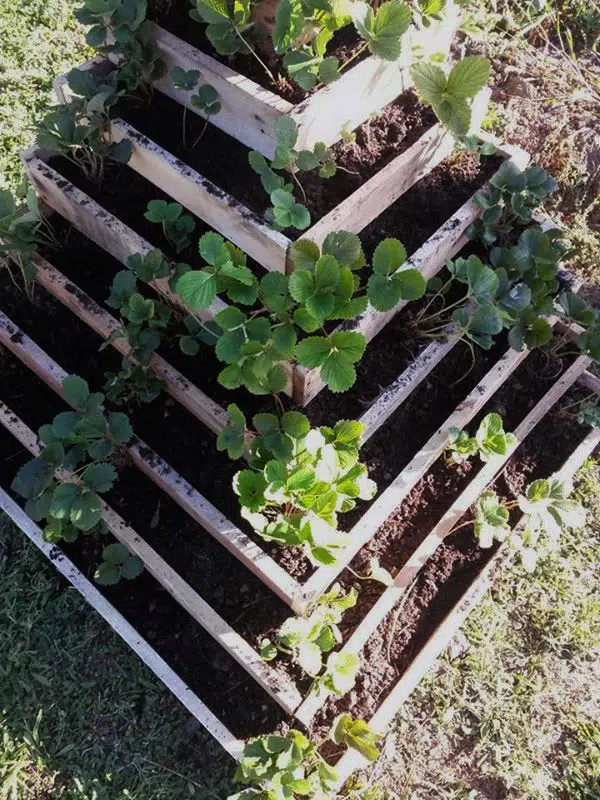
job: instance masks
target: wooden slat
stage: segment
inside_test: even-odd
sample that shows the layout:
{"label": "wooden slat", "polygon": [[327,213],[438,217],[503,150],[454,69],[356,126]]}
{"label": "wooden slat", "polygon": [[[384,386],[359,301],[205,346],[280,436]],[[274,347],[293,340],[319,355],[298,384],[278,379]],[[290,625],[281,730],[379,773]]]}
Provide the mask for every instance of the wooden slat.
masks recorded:
{"label": "wooden slat", "polygon": [[[245,534],[198,492],[149,447],[137,437],[134,443],[127,449],[135,464],[162,489],[166,492],[197,522],[286,603],[293,607],[300,590],[299,584]],[[68,374],[22,331],[0,311],[0,344],[3,344],[53,390],[62,397],[62,382]]]}
{"label": "wooden slat", "polygon": [[[109,506],[101,499],[102,518],[113,535],[144,563],[145,568],[177,601],[248,673],[287,713],[292,713],[301,701],[301,697],[295,685],[281,673],[273,670],[241,636],[202,599],[159,554]],[[42,448],[35,433],[22,422],[4,403],[0,402],[0,423],[34,456],[38,456]],[[81,479],[68,470],[61,469],[56,472],[57,479],[62,482],[79,483]]]}
{"label": "wooden slat", "polygon": [[[369,726],[379,733],[384,734],[405,701],[434,664],[436,660],[449,644],[485,592],[491,587],[497,568],[504,563],[508,555],[508,545],[504,543],[481,571],[430,637],[373,716],[369,721]],[[575,474],[600,444],[600,429],[593,429],[567,460],[563,467],[557,474],[563,480],[572,480]],[[369,764],[355,751],[348,751],[335,766],[342,785],[354,771],[365,767]],[[515,530],[520,530],[523,522],[519,522]]]}
{"label": "wooden slat", "polygon": [[222,110],[209,120],[212,124],[269,158],[274,156],[276,144],[275,125],[279,117],[290,112],[293,108],[292,104],[198,50],[157,25],[153,25],[157,48],[167,68],[164,76],[154,84],[162,92],[200,116],[202,112],[191,104],[191,93],[178,90],[173,87],[169,74],[173,66],[179,66],[186,70],[195,69],[200,71],[200,84],[208,83],[218,91]]}
{"label": "wooden slat", "polygon": [[[31,259],[37,270],[36,281],[106,341],[120,330],[121,326],[117,320],[45,259],[36,254]],[[218,435],[228,423],[228,416],[226,411],[159,355],[155,353],[152,357],[150,365],[158,377],[166,382],[166,390],[171,396],[211,430]],[[112,346],[123,356],[130,354],[130,346],[125,338],[111,339]]]}
{"label": "wooden slat", "polygon": [[[573,385],[589,364],[589,359],[580,356],[565,372],[529,413],[514,431],[516,441],[505,456],[495,458],[486,463],[410,557],[394,578],[393,584],[386,589],[355,630],[343,649],[349,652],[360,652],[376,629],[402,598],[422,568],[429,560],[490,483],[494,480],[518,447],[569,388]],[[428,454],[429,442],[418,455],[417,463],[421,462],[425,467],[414,476],[421,477],[440,454],[447,441],[448,429],[459,421],[462,428],[468,421],[469,407],[475,402],[473,416],[505,380],[498,380],[499,370],[490,372],[492,390],[481,404],[477,404],[478,386],[433,437],[436,441],[434,457],[429,459]],[[323,694],[317,697],[313,691],[298,710],[297,716],[304,724],[308,724],[323,702]],[[509,351],[504,358],[504,369],[512,365],[511,372],[525,356],[526,352]],[[370,529],[388,516],[389,512],[368,523]],[[361,520],[359,526],[369,516],[368,512]],[[416,482],[409,479],[411,489]]]}
{"label": "wooden slat", "polygon": [[[447,260],[453,258],[469,241],[464,234],[466,227],[481,215],[482,210],[475,201],[473,196],[460,208],[419,248],[412,255],[405,263],[403,269],[417,268],[427,280],[434,276],[440,271]],[[308,369],[298,366],[295,370],[293,396],[296,402],[305,406],[324,388],[318,369]],[[369,342],[407,305],[407,301],[401,300],[392,310],[385,312],[378,312],[370,306],[360,318],[356,330],[362,333]],[[497,140],[487,134],[480,134],[479,138],[483,141],[492,143],[498,147],[498,152],[520,169],[525,169],[529,160],[528,154],[519,148],[499,145]]]}
{"label": "wooden slat", "polygon": [[[137,253],[145,254],[153,249],[152,245],[62,176],[45,162],[46,153],[34,147],[22,154],[23,164],[30,180],[45,203],[63,216],[81,232],[125,266],[129,257]],[[178,296],[171,291],[166,278],[153,280],[152,286],[171,304],[188,311]],[[203,309],[194,313],[203,319],[212,319],[217,312],[227,307],[225,303],[217,298],[209,309]]]}
{"label": "wooden slat", "polygon": [[267,270],[285,272],[286,255],[290,240],[283,234],[268,226],[262,218],[180,160],[163,149],[123,120],[117,119],[111,123],[112,138],[116,141],[126,138],[133,143],[133,153],[129,166],[205,222],[245,252]]}
{"label": "wooden slat", "polygon": [[59,549],[56,545],[46,542],[40,529],[2,488],[0,488],[0,508],[40,551],[57,570],[81,595],[84,599],[112,628],[166,687],[198,721],[207,732],[236,760],[241,760],[245,743],[234,736],[189,687],[107,599]]}
{"label": "wooden slat", "polygon": [[460,341],[460,337],[449,330],[448,335],[435,340],[425,348],[389,386],[385,388],[368,409],[359,419],[365,429],[363,437],[364,441],[368,440],[398,409],[410,395],[453,348]]}
{"label": "wooden slat", "polygon": [[415,143],[392,161],[308,230],[302,237],[320,244],[331,231],[343,230],[359,233],[403,194],[451,154],[454,148],[454,138],[438,123],[419,138]]}

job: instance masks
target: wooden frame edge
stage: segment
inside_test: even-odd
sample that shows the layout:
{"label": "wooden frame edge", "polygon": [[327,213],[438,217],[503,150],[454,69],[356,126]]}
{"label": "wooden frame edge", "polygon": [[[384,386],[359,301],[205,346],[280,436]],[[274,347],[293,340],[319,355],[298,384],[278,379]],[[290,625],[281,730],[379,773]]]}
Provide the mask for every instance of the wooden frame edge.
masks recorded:
{"label": "wooden frame edge", "polygon": [[[507,545],[502,545],[497,552],[485,566],[438,626],[370,720],[369,725],[379,733],[384,734],[405,701],[435,663],[484,594],[491,587],[496,570],[507,558]],[[575,474],[600,444],[600,429],[592,429],[581,444],[572,452],[558,474],[562,479],[571,480]],[[368,762],[356,751],[348,751],[338,762],[335,767],[340,775],[340,788],[354,772],[367,766]]]}

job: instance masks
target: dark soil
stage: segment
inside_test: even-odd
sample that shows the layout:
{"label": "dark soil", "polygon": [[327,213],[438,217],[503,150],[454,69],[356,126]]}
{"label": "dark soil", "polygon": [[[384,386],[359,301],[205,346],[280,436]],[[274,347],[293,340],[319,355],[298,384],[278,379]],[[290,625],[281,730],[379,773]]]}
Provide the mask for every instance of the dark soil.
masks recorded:
{"label": "dark soil", "polygon": [[[115,115],[123,118],[143,134],[215,184],[216,191],[223,190],[260,217],[270,204],[258,175],[249,167],[247,147],[214,125],[205,126],[204,119],[193,113],[186,113],[186,147],[183,146],[183,110],[180,105],[159,92],[155,92],[151,106],[134,98],[123,101],[116,108]],[[338,143],[332,149],[336,162],[341,168],[332,179],[321,179],[316,171],[297,174],[306,194],[306,200],[296,187],[296,198],[308,207],[313,224],[333,209],[397,156],[414,144],[436,121],[435,115],[426,107],[419,103],[414,91],[408,91],[387,106],[356,130],[355,143]],[[299,231],[289,230],[288,235],[293,238],[299,235]],[[201,139],[196,147],[192,145],[202,133]]]}
{"label": "dark soil", "polygon": [[361,240],[368,258],[382,238],[390,237],[400,238],[410,255],[419,247],[440,227],[489,179],[502,163],[500,156],[483,157],[478,160],[472,153],[458,152],[449,157],[422,179],[361,232]]}
{"label": "dark soil", "polygon": [[[368,719],[377,709],[436,628],[498,548],[482,549],[476,544],[471,527],[466,527],[448,537],[433,557],[423,568],[402,609],[394,609],[371,636],[363,654],[363,666],[353,691],[334,704],[330,700],[314,725],[318,732],[325,731],[333,714],[348,712],[356,718]],[[578,424],[574,415],[560,410],[582,394],[576,389],[570,391],[558,405],[534,430],[518,450],[506,469],[493,486],[501,497],[512,497],[533,479],[549,476],[561,466],[590,430]],[[470,509],[464,519],[470,519],[473,513]],[[514,525],[518,519],[517,513],[510,521]]]}
{"label": "dark soil", "polygon": [[[206,24],[192,21],[189,15],[190,5],[184,0],[177,2],[166,0],[149,0],[148,17],[180,38],[220,62],[229,66],[238,72],[290,102],[296,104],[310,96],[315,90],[305,91],[291,81],[281,59],[273,51],[269,41],[261,43],[259,51],[260,56],[274,76],[273,80],[252,54],[237,53],[232,56],[222,56],[217,53],[205,34]],[[337,56],[342,65],[357,52],[362,43],[353,26],[349,25],[337,32],[327,48],[327,56]],[[370,54],[366,51],[355,58],[350,66],[354,66]]]}

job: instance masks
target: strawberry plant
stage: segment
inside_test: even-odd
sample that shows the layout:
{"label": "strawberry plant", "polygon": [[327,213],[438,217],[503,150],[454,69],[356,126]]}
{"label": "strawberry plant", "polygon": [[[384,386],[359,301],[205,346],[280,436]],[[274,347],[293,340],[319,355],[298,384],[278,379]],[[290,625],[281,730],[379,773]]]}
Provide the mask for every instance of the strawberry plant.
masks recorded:
{"label": "strawberry plant", "polygon": [[56,239],[50,225],[40,212],[37,195],[31,187],[27,193],[26,206],[20,207],[9,189],[0,189],[0,266],[5,266],[12,278],[11,265],[16,265],[20,272],[27,293],[31,297],[33,284],[36,276],[36,270],[30,259],[42,244],[51,247],[56,245]]}
{"label": "strawberry plant", "polygon": [[[117,477],[117,472],[113,462],[121,455],[123,448],[132,438],[133,433],[127,416],[119,412],[108,413],[103,410],[104,394],[91,392],[86,382],[78,376],[70,375],[62,382],[62,394],[74,410],[59,413],[50,424],[43,425],[38,432],[43,446],[40,455],[24,464],[18,472],[12,484],[12,489],[26,500],[25,511],[36,522],[46,521],[43,530],[45,539],[50,542],[74,541],[80,534],[103,530],[101,495],[112,488]],[[59,483],[55,474],[60,468],[76,473],[67,481]]]}
{"label": "strawberry plant", "polygon": [[[251,739],[245,746],[243,757],[235,772],[234,781],[250,787],[230,796],[227,800],[293,800],[298,797],[306,797],[321,800],[334,797],[340,781],[336,772],[324,759],[318,750],[326,742],[316,745],[300,732],[292,729],[286,736],[272,735]],[[336,744],[356,750],[369,760],[374,762],[379,754],[377,744],[382,737],[369,729],[367,724],[346,714],[337,718],[328,737]]]}
{"label": "strawberry plant", "polygon": [[216,344],[216,357],[226,365],[219,376],[219,382],[231,390],[243,386],[254,394],[277,394],[285,388],[288,379],[280,362],[291,360],[309,368],[318,368],[325,384],[334,392],[346,391],[356,380],[355,365],[364,353],[366,342],[362,334],[352,331],[327,332],[325,326],[328,321],[355,319],[367,309],[369,299],[377,309],[389,309],[400,299],[415,299],[425,292],[425,283],[418,270],[403,267],[404,249],[397,240],[386,240],[377,248],[373,265],[378,280],[362,288],[356,272],[365,265],[365,258],[357,235],[340,231],[326,236],[322,249],[309,240],[299,240],[292,246],[291,257],[294,270],[290,276],[270,272],[259,281],[245,265],[245,255],[214,233],[205,234],[200,240],[199,248],[208,265],[205,269],[185,272],[175,283],[175,290],[192,310],[208,308],[218,294],[224,294],[234,302],[251,305],[258,301],[260,311],[247,313],[234,306],[217,313],[214,320],[220,331]]}
{"label": "strawberry plant", "polygon": [[143,562],[137,557],[131,554],[126,546],[121,543],[113,543],[104,548],[102,555],[102,562],[98,567],[94,575],[95,579],[100,585],[111,586],[118,584],[121,579],[133,580],[141,574],[143,570]]}
{"label": "strawberry plant", "polygon": [[447,448],[450,452],[452,461],[459,464],[478,454],[483,463],[496,456],[505,456],[516,443],[516,439],[513,434],[504,432],[502,417],[496,413],[490,413],[484,417],[474,436],[470,437],[466,431],[455,427],[449,428],[449,444]]}
{"label": "strawberry plant", "polygon": [[88,180],[101,183],[103,177],[105,160],[109,158],[120,163],[128,163],[132,154],[132,143],[126,139],[113,143],[110,138],[110,110],[124,93],[125,89],[118,89],[110,82],[111,76],[107,76],[104,82],[99,82],[89,70],[72,70],[68,75],[68,84],[73,96],[69,103],[52,108],[41,122],[37,132],[38,144],[60,154],[83,171]]}
{"label": "strawberry plant", "polygon": [[[193,148],[198,145],[206,129],[210,117],[221,112],[221,104],[217,90],[211,84],[203,84],[198,87],[200,72],[196,70],[186,70],[176,65],[170,72],[171,81],[175,89],[191,93],[190,99],[191,105],[202,111],[205,116],[205,124],[199,135],[193,143]],[[182,142],[185,149],[186,146],[186,123],[187,107],[184,103],[182,122]],[[193,93],[196,88],[197,92]]]}
{"label": "strawberry plant", "polygon": [[344,595],[339,584],[335,584],[330,591],[320,597],[314,610],[308,615],[288,618],[278,630],[273,640],[263,639],[260,645],[261,656],[266,661],[271,661],[280,653],[288,655],[308,675],[317,681],[317,685],[324,686],[339,696],[347,693],[354,685],[354,678],[359,665],[358,655],[354,654],[335,654],[330,656],[325,666],[323,660],[325,654],[330,653],[342,640],[338,626],[342,619],[344,611],[356,605],[358,595],[354,588]]}
{"label": "strawberry plant", "polygon": [[534,212],[547,197],[558,188],[557,182],[541,167],[533,165],[522,171],[510,161],[505,161],[489,182],[489,188],[476,193],[475,200],[483,212],[482,217],[467,227],[466,234],[470,239],[478,239],[488,246],[494,244],[498,238],[510,232],[515,225],[529,225],[532,221]]}
{"label": "strawberry plant", "polygon": [[[303,1],[279,0],[275,14],[275,23],[271,37],[271,45],[276,54],[283,57],[283,65],[292,79],[304,90],[311,90],[319,83],[327,85],[338,79],[345,68],[367,50],[382,60],[395,61],[400,57],[403,36],[408,29],[413,16],[408,5],[400,0],[389,0],[381,4],[375,12],[367,3],[356,0],[347,6],[322,4],[318,6]],[[246,52],[256,59],[269,77],[275,80],[273,73],[259,54],[266,32],[256,23],[252,13],[255,3],[250,0],[235,4],[226,0],[210,1],[204,0],[192,0],[191,18],[207,24],[206,35],[217,52],[223,56]],[[363,43],[342,65],[337,57],[327,55],[327,47],[336,31],[352,22]]]}
{"label": "strawberry plant", "polygon": [[[332,428],[323,427],[312,429],[306,415],[294,411],[285,413],[279,418],[273,414],[258,414],[254,416],[248,468],[240,471],[234,477],[234,490],[238,497],[242,514],[262,538],[286,546],[302,548],[314,564],[332,564],[336,562],[336,553],[345,545],[345,535],[336,531],[338,514],[352,510],[358,500],[370,500],[374,495],[377,487],[368,477],[366,467],[358,461],[358,454],[363,426],[355,421],[340,421]],[[238,407],[232,404],[228,408],[230,423],[217,439],[217,449],[227,451],[231,457],[238,458],[243,451],[247,429],[245,417]]]}
{"label": "strawberry plant", "polygon": [[122,358],[121,369],[118,373],[107,373],[105,388],[108,397],[113,403],[150,402],[158,396],[165,386],[164,381],[157,376],[152,366],[153,355],[163,341],[172,313],[168,306],[159,300],[147,298],[139,292],[138,279],[151,283],[158,278],[167,277],[171,272],[171,267],[159,250],[152,250],[145,255],[135,254],[128,259],[128,269],[120,271],[115,275],[107,305],[120,311],[121,327],[103,344],[101,349],[108,347],[114,340],[124,338],[130,346],[130,352]]}
{"label": "strawberry plant", "polygon": [[[502,502],[492,490],[484,491],[475,505],[475,533],[481,547],[490,548],[495,541],[501,542],[508,541],[509,547],[517,553],[525,570],[529,572],[534,571],[539,557],[547,552],[554,551],[558,548],[560,533],[563,528],[581,528],[585,523],[586,514],[582,506],[570,498],[572,487],[555,476],[549,478],[536,480],[527,486],[524,494],[512,501]],[[524,516],[522,531],[512,531],[509,522],[510,511],[518,508]]]}
{"label": "strawberry plant", "polygon": [[173,202],[169,203],[164,200],[153,200],[148,203],[144,216],[146,220],[161,225],[165,237],[178,255],[191,244],[191,235],[194,231],[196,225],[192,216],[183,212],[183,207],[178,203]]}
{"label": "strawberry plant", "polygon": [[296,201],[293,191],[293,184],[287,183],[279,173],[282,169],[290,175],[305,197],[304,190],[296,175],[300,172],[318,169],[320,177],[325,178],[333,177],[338,169],[330,149],[322,142],[316,144],[312,150],[295,150],[298,137],[298,125],[291,117],[283,116],[278,118],[275,127],[277,144],[274,159],[269,163],[262,154],[255,151],[249,152],[249,163],[253,170],[260,176],[262,184],[271,201],[272,206],[264,215],[275,229],[282,230],[292,227],[302,230],[310,226],[311,219],[307,208]]}
{"label": "strawberry plant", "polygon": [[79,22],[88,27],[86,37],[88,44],[103,54],[110,56],[116,64],[115,73],[116,82],[131,92],[141,89],[149,94],[149,86],[164,73],[164,64],[158,55],[154,44],[152,32],[146,20],[147,0],[83,0],[83,5],[74,13]]}
{"label": "strawberry plant", "polygon": [[458,139],[463,139],[469,134],[472,123],[472,103],[476,96],[487,84],[489,76],[489,62],[485,58],[477,56],[469,56],[458,62],[447,72],[439,65],[422,61],[415,63],[411,68],[411,75],[418,94],[422,102],[431,106],[441,123]]}

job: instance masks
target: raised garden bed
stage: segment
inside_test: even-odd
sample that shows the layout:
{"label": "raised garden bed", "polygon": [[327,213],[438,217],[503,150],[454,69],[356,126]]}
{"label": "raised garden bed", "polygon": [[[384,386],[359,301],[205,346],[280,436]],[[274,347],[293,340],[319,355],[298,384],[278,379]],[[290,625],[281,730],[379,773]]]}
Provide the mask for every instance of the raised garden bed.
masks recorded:
{"label": "raised garden bed", "polygon": [[[310,150],[318,142],[332,144],[340,139],[343,130],[351,131],[411,86],[411,81],[407,65],[411,48],[425,48],[426,52],[448,52],[457,27],[457,20],[451,17],[444,23],[433,22],[430,26],[414,34],[404,48],[404,60],[387,62],[371,56],[350,68],[334,83],[308,95],[295,104],[276,94],[277,86],[267,88],[242,74],[244,67],[239,65],[240,73],[215,58],[213,53],[204,52],[171,32],[171,30],[203,47],[211,47],[201,32],[204,26],[188,20],[187,9],[183,12],[184,24],[175,23],[171,29],[168,15],[159,17],[162,25],[154,24],[153,31],[158,51],[169,71],[176,66],[189,70],[194,69],[200,71],[200,81],[214,87],[220,95],[222,108],[214,121],[219,128],[271,159],[276,147],[275,124],[281,116],[292,116],[299,127],[299,145]],[[190,102],[189,94],[174,88],[168,74],[157,82],[157,88],[191,110],[199,113]]]}

